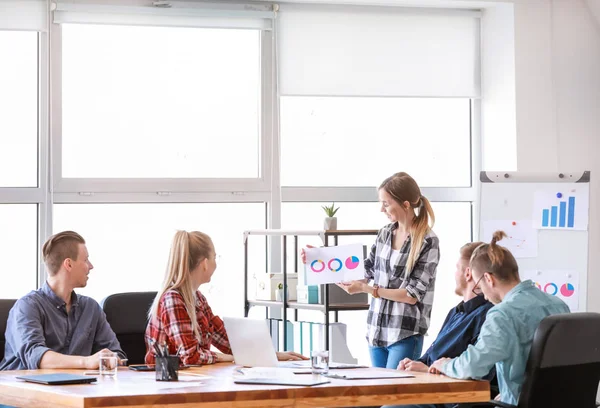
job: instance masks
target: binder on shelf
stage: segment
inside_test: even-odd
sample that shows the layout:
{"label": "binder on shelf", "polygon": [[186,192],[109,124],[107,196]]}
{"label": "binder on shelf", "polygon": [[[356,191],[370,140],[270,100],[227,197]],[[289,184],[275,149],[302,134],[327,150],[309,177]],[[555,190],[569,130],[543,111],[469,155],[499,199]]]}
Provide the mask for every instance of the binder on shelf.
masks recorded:
{"label": "binder on shelf", "polygon": [[283,342],[284,340],[283,331],[284,325],[282,320],[277,319],[276,321],[278,330],[278,341],[276,345],[276,350],[280,351],[289,350],[287,351],[294,350],[294,330],[292,322],[288,321],[286,323],[287,344],[287,348],[285,347]]}
{"label": "binder on shelf", "polygon": [[304,346],[302,341],[303,337],[303,329],[302,322],[292,322],[293,328],[293,346],[292,350],[298,353],[303,354]]}
{"label": "binder on shelf", "polygon": [[268,318],[271,335],[272,342],[274,347],[277,351],[278,348],[279,342],[279,331],[278,320],[274,319],[269,319]]}
{"label": "binder on shelf", "polygon": [[312,322],[300,322],[302,327],[302,335],[301,339],[303,354],[309,357],[312,350]]}

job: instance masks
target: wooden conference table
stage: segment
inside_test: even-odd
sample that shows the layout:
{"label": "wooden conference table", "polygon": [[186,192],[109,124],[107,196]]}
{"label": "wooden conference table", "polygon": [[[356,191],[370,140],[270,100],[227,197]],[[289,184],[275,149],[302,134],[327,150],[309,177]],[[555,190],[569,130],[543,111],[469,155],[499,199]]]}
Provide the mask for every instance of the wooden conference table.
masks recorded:
{"label": "wooden conference table", "polygon": [[151,406],[168,407],[210,407],[214,408],[237,407],[339,407],[399,404],[468,402],[488,401],[490,397],[488,382],[457,380],[438,375],[415,373],[415,378],[397,379],[347,380],[331,379],[331,383],[312,387],[234,384],[233,378],[236,366],[230,363],[221,363],[213,365],[180,370],[178,382],[155,382],[154,372],[135,372],[121,366],[116,378],[99,378],[95,384],[52,386],[24,382],[14,377],[21,375],[63,372],[83,374],[83,370],[54,370],[8,371],[0,372],[0,403],[22,407],[121,407],[130,406],[147,407]]}

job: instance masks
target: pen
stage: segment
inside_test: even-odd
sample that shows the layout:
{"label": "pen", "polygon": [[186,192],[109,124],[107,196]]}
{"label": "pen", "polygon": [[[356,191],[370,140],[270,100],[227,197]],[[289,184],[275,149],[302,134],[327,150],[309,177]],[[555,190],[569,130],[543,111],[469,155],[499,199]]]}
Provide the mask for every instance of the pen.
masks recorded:
{"label": "pen", "polygon": [[151,338],[150,343],[155,352],[155,355],[159,357],[163,355],[162,354],[157,343],[153,340]]}

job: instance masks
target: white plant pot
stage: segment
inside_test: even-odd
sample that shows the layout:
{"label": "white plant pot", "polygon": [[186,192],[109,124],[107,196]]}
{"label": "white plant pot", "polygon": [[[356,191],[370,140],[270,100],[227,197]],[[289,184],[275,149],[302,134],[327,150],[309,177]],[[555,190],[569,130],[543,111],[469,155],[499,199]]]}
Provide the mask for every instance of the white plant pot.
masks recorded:
{"label": "white plant pot", "polygon": [[[275,293],[276,301],[283,301],[283,289],[276,289]],[[289,299],[289,287],[288,289],[288,301]]]}
{"label": "white plant pot", "polygon": [[337,217],[326,217],[324,220],[324,229],[327,230],[337,230]]}

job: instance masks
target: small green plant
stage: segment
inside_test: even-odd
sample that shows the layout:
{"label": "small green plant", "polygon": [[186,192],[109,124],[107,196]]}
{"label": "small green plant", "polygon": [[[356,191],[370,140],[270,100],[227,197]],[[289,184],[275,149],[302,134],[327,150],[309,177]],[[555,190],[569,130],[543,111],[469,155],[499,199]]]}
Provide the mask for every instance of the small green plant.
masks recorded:
{"label": "small green plant", "polygon": [[282,290],[283,288],[283,283],[279,283],[277,287],[277,289]]}
{"label": "small green plant", "polygon": [[331,206],[322,206],[328,218],[329,217],[334,217],[337,212],[339,209],[339,207],[335,208],[335,203],[333,202]]}

